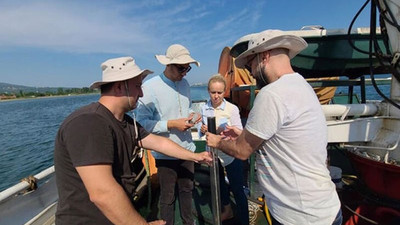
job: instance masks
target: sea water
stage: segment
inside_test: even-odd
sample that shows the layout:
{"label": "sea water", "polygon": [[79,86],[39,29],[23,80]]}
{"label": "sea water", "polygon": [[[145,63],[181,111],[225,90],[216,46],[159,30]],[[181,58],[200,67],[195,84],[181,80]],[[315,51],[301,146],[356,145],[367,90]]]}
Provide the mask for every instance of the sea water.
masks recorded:
{"label": "sea water", "polygon": [[[54,141],[59,127],[62,122],[70,113],[79,108],[90,103],[98,100],[100,94],[93,94],[91,95],[82,95],[29,99],[25,99],[9,101],[0,101],[0,191],[1,191],[17,183],[22,179],[30,175],[34,175],[47,168],[53,165],[53,161]],[[193,86],[191,90],[192,99],[197,101],[207,99],[208,93],[205,86]]]}
{"label": "sea water", "polygon": [[[72,112],[78,108],[98,100],[99,96],[97,93],[93,95],[88,95],[68,96],[44,98],[30,99],[7,101],[0,101],[0,191],[1,191],[17,183],[23,178],[37,173],[53,165],[54,140],[60,125],[65,118]],[[197,101],[201,100],[205,100],[209,98],[206,86],[192,86],[191,91],[192,99]],[[367,99],[381,99],[376,94],[372,87],[367,87]],[[384,93],[388,94],[389,86],[384,87]]]}
{"label": "sea water", "polygon": [[11,185],[19,182],[19,180],[30,175],[36,174],[44,169],[53,165],[53,156],[54,140],[59,126],[62,122],[71,112],[80,107],[96,100],[100,97],[96,95],[89,95],[69,96],[29,99],[0,102],[0,116],[1,114],[0,127],[0,190],[7,188]]}

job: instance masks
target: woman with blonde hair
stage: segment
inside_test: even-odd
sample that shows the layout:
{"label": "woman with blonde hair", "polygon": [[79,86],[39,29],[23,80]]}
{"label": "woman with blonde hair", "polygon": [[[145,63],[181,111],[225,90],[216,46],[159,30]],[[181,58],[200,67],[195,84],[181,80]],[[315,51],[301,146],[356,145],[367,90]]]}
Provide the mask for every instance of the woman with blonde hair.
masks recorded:
{"label": "woman with blonde hair", "polygon": [[[220,189],[222,210],[221,219],[222,221],[234,218],[234,216],[232,208],[230,204],[230,199],[229,188],[231,189],[236,203],[237,213],[239,216],[240,224],[245,225],[249,224],[249,216],[247,198],[244,191],[243,165],[242,161],[220,151],[218,152],[219,164],[219,169]],[[216,74],[209,79],[208,86],[208,90],[210,98],[201,110],[203,123],[200,130],[200,135],[204,135],[207,131],[207,117],[214,116],[216,120],[217,134],[227,126],[234,126],[240,129],[243,129],[239,113],[238,107],[224,99],[224,95],[226,87],[225,79],[220,74]],[[229,186],[225,181],[224,170],[225,168],[229,182]]]}

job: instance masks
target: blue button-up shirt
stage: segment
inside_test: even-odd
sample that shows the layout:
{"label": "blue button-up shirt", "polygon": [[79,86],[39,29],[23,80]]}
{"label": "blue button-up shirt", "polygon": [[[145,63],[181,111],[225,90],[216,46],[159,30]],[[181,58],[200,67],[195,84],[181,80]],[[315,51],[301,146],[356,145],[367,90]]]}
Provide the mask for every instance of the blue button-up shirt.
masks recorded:
{"label": "blue button-up shirt", "polygon": [[[148,131],[168,138],[175,142],[184,148],[194,152],[196,148],[193,142],[190,129],[183,132],[176,129],[168,130],[167,125],[168,120],[188,117],[192,112],[191,107],[190,86],[186,79],[182,79],[181,81],[174,82],[168,79],[163,73],[144,82],[142,87],[144,96],[139,99],[137,108],[134,111],[137,121]],[[152,153],[156,159],[176,159],[154,151]]]}

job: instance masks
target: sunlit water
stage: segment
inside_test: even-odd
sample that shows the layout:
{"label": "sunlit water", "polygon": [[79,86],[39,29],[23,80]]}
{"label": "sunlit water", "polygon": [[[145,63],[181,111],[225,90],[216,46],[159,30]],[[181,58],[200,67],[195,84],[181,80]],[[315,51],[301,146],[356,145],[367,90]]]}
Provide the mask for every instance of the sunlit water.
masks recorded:
{"label": "sunlit water", "polygon": [[[77,108],[98,100],[99,95],[91,95],[69,96],[9,101],[0,102],[0,186],[0,190],[4,190],[14,184],[18,183],[20,179],[37,173],[53,165],[53,160],[54,140],[58,129],[63,120],[73,111]],[[201,100],[208,99],[208,94],[205,86],[201,86],[191,88],[192,100]],[[367,98],[380,99],[372,89],[367,89]],[[386,86],[386,94],[388,88]]]}

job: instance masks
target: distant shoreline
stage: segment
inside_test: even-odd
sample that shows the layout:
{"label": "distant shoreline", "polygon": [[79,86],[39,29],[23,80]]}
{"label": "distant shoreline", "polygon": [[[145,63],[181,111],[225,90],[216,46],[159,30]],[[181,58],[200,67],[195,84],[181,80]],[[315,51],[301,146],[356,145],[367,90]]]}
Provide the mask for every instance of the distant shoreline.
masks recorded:
{"label": "distant shoreline", "polygon": [[40,99],[49,98],[66,97],[85,95],[97,95],[100,93],[85,93],[83,94],[76,94],[60,95],[43,96],[33,97],[22,97],[10,99],[6,99],[0,100],[0,104],[2,102],[16,101],[21,100]]}

